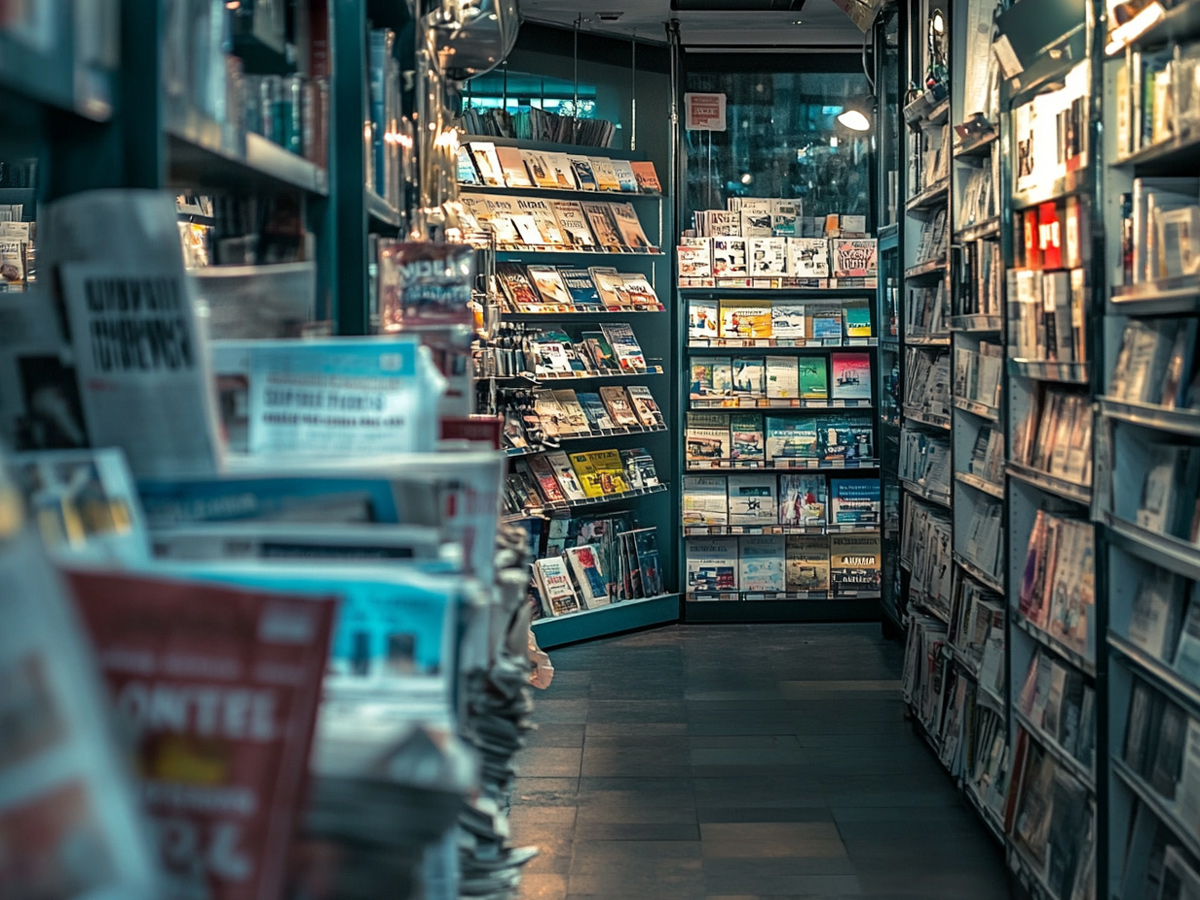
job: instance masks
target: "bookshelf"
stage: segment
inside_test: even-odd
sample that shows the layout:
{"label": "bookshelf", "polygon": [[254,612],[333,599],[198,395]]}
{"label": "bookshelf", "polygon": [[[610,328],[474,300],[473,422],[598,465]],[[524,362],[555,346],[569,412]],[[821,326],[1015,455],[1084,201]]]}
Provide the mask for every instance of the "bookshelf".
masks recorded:
{"label": "bookshelf", "polygon": [[[684,621],[843,621],[877,618],[880,593],[881,515],[876,407],[879,401],[879,343],[875,289],[719,288],[681,287],[677,290],[688,320],[683,349],[688,382],[680,392],[683,445],[681,585],[685,585]],[[836,521],[843,497],[864,489],[870,511],[861,523]],[[726,336],[733,327],[750,329],[762,337]],[[838,373],[866,369],[850,388],[849,374],[838,383]],[[805,337],[775,336],[776,328],[801,331]],[[857,579],[871,582],[866,588],[848,586]],[[871,560],[865,570],[853,556]],[[847,388],[858,396],[836,396]]]}
{"label": "bookshelf", "polygon": [[[524,233],[514,230],[495,252],[498,287],[502,293],[498,323],[478,353],[478,392],[487,411],[504,417],[510,484],[533,477],[532,492],[526,484],[527,501],[504,518],[527,529],[535,559],[550,559],[570,529],[589,528],[592,520],[613,521],[612,516],[630,514],[632,527],[655,529],[664,590],[649,597],[637,595],[591,608],[540,617],[532,623],[540,645],[547,648],[679,619],[679,595],[674,589],[676,515],[672,480],[676,423],[672,398],[676,351],[665,324],[671,320],[670,256],[659,249],[671,239],[662,190],[590,190],[521,184],[550,154],[641,163],[645,155],[615,150],[465,134],[460,140],[460,187],[466,211],[498,241],[505,233],[489,217],[532,210],[528,200],[612,205],[630,204],[648,245],[639,250],[521,245]],[[540,488],[542,462],[553,459],[570,469],[575,454],[597,451],[632,452],[641,448],[653,459],[658,484],[594,497],[553,500]],[[594,337],[615,348],[615,331],[627,328],[641,350],[645,365],[612,373],[591,352]],[[623,287],[619,298],[598,290],[595,267],[610,267],[640,279],[657,297],[635,306]],[[614,388],[622,392],[620,399],[640,419],[641,407],[631,391],[645,391],[659,418],[620,425],[610,401]],[[464,166],[473,166],[473,179],[483,180],[475,153],[487,153],[495,147],[503,186],[466,182]],[[573,361],[568,371],[544,369],[547,336],[562,344]],[[595,420],[580,404],[579,392],[601,396],[609,420]],[[596,295],[585,304],[564,272],[574,271]],[[549,390],[565,405],[574,401],[574,410],[542,400]],[[503,361],[518,350],[525,365]],[[624,551],[618,548],[605,559],[613,564]],[[516,168],[515,177],[504,177],[503,166]],[[529,304],[522,303],[521,287],[529,291]],[[587,223],[588,233],[597,239],[595,223]],[[521,399],[526,393],[535,396],[531,406]],[[576,414],[584,420],[572,426],[568,420]],[[560,283],[546,288],[547,275]]]}
{"label": "bookshelf", "polygon": [[[1098,398],[1097,462],[1093,504],[1098,526],[1097,567],[1107,606],[1107,628],[1098,637],[1099,655],[1107,669],[1109,882],[1113,897],[1132,897],[1163,878],[1163,862],[1138,860],[1134,854],[1160,834],[1176,849],[1176,863],[1200,873],[1200,847],[1189,809],[1198,775],[1185,750],[1200,714],[1200,674],[1191,664],[1191,618],[1199,609],[1200,557],[1191,514],[1156,503],[1155,485],[1164,485],[1185,509],[1195,502],[1186,466],[1173,464],[1172,455],[1193,456],[1200,452],[1195,399],[1188,389],[1195,371],[1195,329],[1200,307],[1200,282],[1179,268],[1179,253],[1191,252],[1193,242],[1164,240],[1155,223],[1200,210],[1200,165],[1197,161],[1197,97],[1183,89],[1176,107],[1164,109],[1163,88],[1169,83],[1188,84],[1200,35],[1200,2],[1165,4],[1165,13],[1155,21],[1153,10],[1125,29],[1106,22],[1103,52],[1092,57],[1102,80],[1104,110],[1115,110],[1114,127],[1104,129],[1100,181],[1104,202],[1097,215],[1105,234],[1098,247],[1108,277],[1102,298],[1093,392]],[[1125,356],[1134,348],[1148,350],[1126,365]],[[1152,759],[1135,749],[1148,744],[1157,750]]]}

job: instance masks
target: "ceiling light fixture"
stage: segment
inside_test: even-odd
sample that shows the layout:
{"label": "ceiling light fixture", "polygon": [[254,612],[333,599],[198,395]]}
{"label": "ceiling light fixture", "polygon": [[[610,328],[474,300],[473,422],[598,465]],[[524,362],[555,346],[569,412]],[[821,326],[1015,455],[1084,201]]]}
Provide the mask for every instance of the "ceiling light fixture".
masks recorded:
{"label": "ceiling light fixture", "polygon": [[842,113],[837,116],[837,121],[846,128],[856,132],[868,132],[871,127],[871,120],[864,110],[865,104],[853,104],[845,109]]}

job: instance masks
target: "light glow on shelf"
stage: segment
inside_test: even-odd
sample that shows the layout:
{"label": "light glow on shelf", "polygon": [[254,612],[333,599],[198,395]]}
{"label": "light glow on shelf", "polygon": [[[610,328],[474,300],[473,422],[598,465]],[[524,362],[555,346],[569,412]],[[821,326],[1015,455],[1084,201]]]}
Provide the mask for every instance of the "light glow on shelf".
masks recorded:
{"label": "light glow on shelf", "polygon": [[1124,49],[1131,43],[1143,35],[1166,16],[1166,11],[1159,0],[1153,0],[1150,4],[1127,22],[1117,27],[1112,33],[1106,49],[1106,55],[1112,56]]}

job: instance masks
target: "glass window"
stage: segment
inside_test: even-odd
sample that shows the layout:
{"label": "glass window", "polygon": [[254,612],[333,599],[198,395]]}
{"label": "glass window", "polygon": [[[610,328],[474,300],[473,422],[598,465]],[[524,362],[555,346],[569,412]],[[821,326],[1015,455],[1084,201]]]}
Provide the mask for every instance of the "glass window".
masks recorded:
{"label": "glass window", "polygon": [[597,116],[597,90],[595,85],[580,83],[577,90],[574,81],[544,76],[509,71],[502,67],[486,74],[475,77],[468,82],[464,94],[464,107],[484,109],[499,108],[514,113],[523,108],[537,108],[565,116],[574,115],[577,102],[579,118],[590,119]]}
{"label": "glass window", "polygon": [[803,203],[800,215],[856,214],[871,217],[871,133],[854,132],[837,123],[837,117],[849,104],[863,103],[870,90],[858,54],[821,57],[818,68],[808,71],[773,71],[771,67],[795,67],[815,58],[792,55],[780,60],[708,55],[687,59],[686,91],[726,94],[726,132],[685,131],[687,211],[725,208],[730,197],[795,198]]}

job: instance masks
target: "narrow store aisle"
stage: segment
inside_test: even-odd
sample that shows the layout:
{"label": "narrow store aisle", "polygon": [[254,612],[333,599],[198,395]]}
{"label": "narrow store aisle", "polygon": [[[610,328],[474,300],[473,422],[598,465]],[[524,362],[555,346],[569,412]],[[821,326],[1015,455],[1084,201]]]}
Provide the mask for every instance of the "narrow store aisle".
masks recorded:
{"label": "narrow store aisle", "polygon": [[672,627],[551,652],[557,671],[552,689],[537,696],[535,717],[540,729],[521,756],[512,814],[515,842],[543,848],[524,874],[523,900],[560,900],[585,897],[627,900],[741,900],[745,898],[999,899],[1007,896],[1001,851],[958,797],[934,757],[904,719],[900,690],[902,648],[881,638],[878,625]]}

